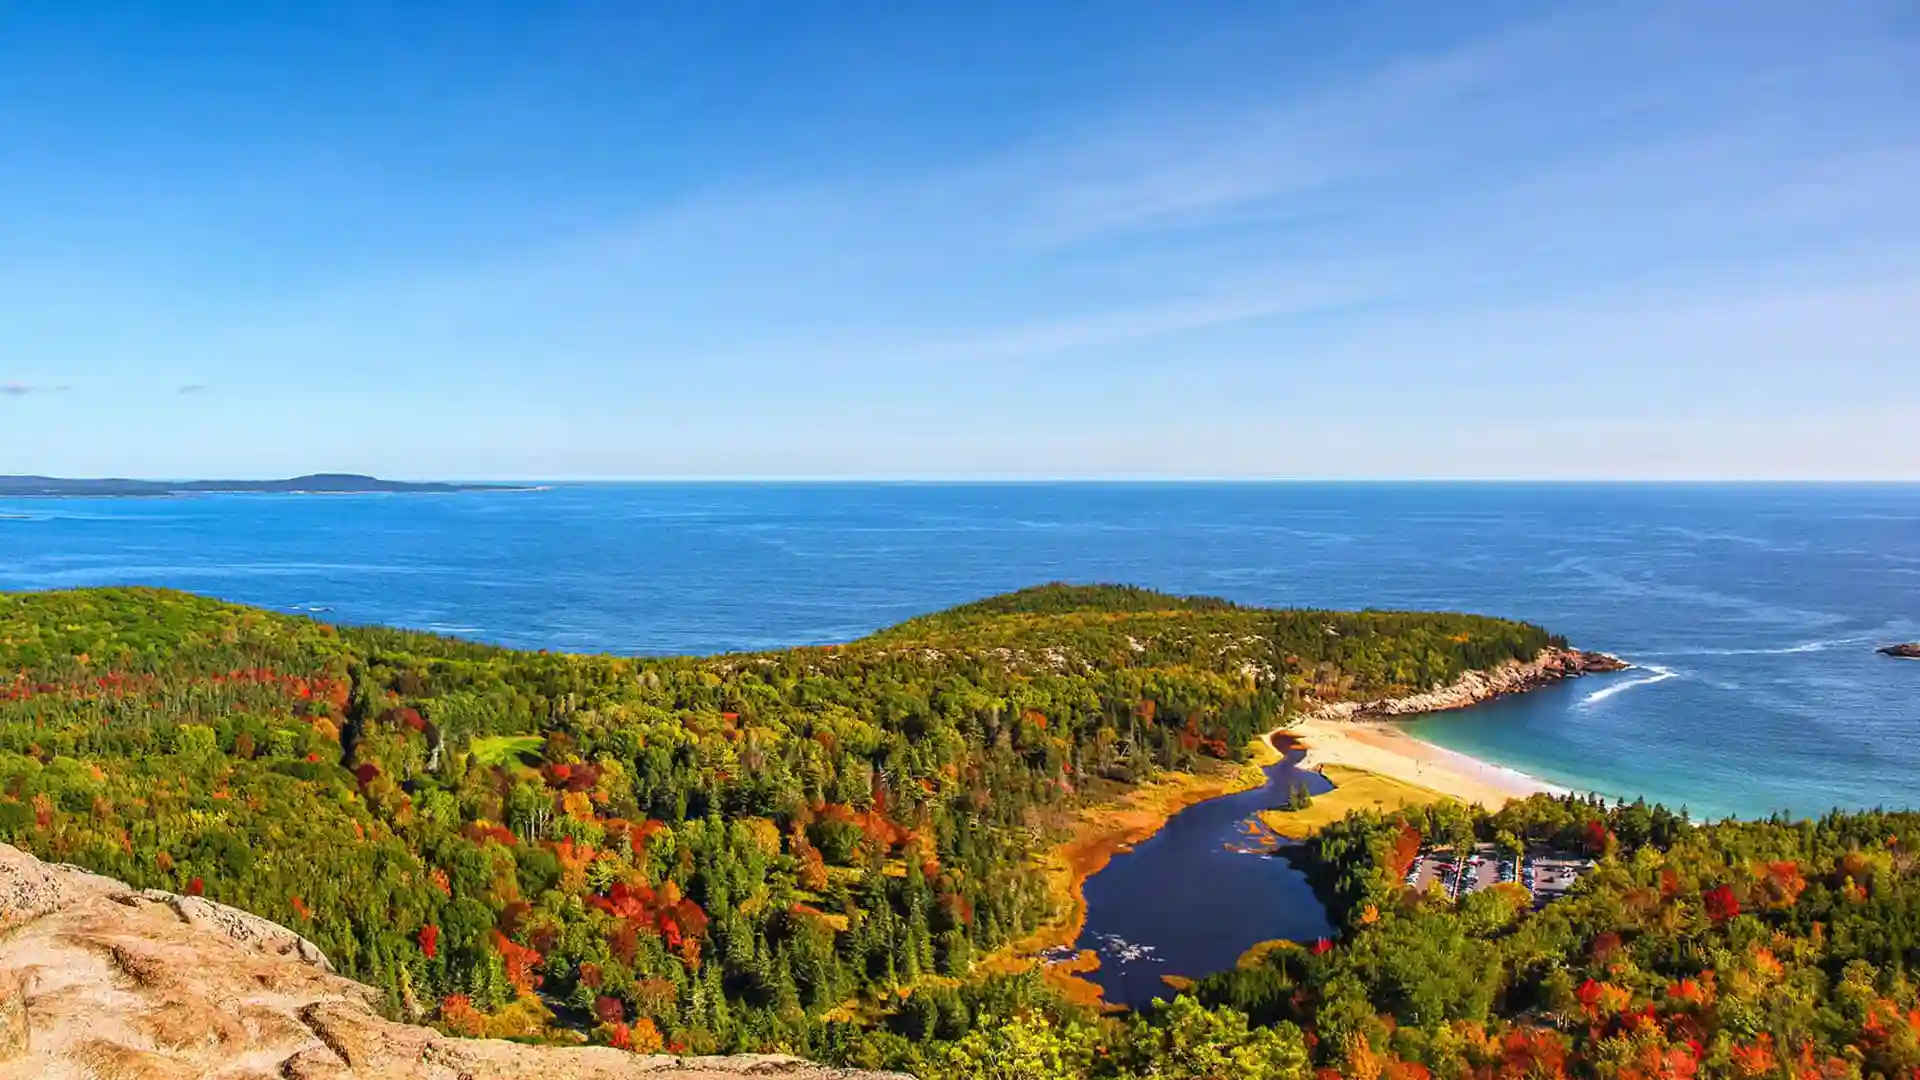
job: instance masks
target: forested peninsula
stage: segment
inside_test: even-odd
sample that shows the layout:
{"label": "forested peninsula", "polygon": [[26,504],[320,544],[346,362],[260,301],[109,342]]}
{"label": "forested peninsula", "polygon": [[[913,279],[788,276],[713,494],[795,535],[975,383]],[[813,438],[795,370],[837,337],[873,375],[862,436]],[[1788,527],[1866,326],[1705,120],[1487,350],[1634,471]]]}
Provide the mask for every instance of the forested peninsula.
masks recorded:
{"label": "forested peninsula", "polygon": [[[1011,946],[1064,918],[1071,903],[1043,867],[1085,814],[1160,784],[1242,771],[1258,735],[1315,706],[1414,694],[1566,643],[1528,624],[1470,615],[1262,610],[1118,587],[1045,586],[928,616],[847,645],[705,658],[639,659],[520,652],[399,630],[339,627],[160,590],[122,589],[0,595],[0,841],[141,886],[230,904],[291,927],[380,994],[386,1014],[451,1032],[691,1053],[773,1050],[927,1077],[1248,1076],[1789,1075],[1912,1075],[1920,1017],[1909,972],[1920,956],[1920,894],[1912,880],[1920,817],[1882,814],[1703,828],[1666,809],[1536,797],[1491,814],[1445,803],[1390,815],[1358,814],[1320,830],[1304,854],[1344,935],[1338,940],[1268,950],[1156,1010],[1116,1016],[1065,997]],[[1570,898],[1536,914],[1504,887],[1454,902],[1401,888],[1405,865],[1426,842],[1510,836],[1586,845],[1602,862]]]}

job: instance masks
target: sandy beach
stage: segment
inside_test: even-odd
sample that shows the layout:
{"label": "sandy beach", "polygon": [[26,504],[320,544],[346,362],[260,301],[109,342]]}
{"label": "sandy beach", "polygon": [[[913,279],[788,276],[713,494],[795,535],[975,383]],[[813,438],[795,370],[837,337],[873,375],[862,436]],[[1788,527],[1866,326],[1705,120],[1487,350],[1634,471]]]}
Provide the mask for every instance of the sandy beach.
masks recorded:
{"label": "sandy beach", "polygon": [[1306,750],[1305,767],[1317,769],[1330,764],[1368,772],[1490,808],[1498,808],[1510,800],[1538,793],[1563,794],[1565,790],[1523,773],[1413,738],[1387,717],[1405,717],[1464,708],[1510,694],[1523,693],[1565,679],[1590,673],[1622,670],[1631,666],[1611,655],[1561,647],[1544,650],[1530,662],[1510,662],[1488,670],[1468,672],[1449,685],[1406,696],[1367,701],[1324,702],[1298,720],[1271,733],[1271,737],[1295,739]]}
{"label": "sandy beach", "polygon": [[1316,769],[1330,764],[1368,771],[1491,808],[1498,808],[1510,800],[1540,792],[1560,794],[1563,790],[1527,775],[1416,739],[1391,722],[1312,717],[1275,731],[1274,737],[1296,739],[1306,751],[1304,767]]}

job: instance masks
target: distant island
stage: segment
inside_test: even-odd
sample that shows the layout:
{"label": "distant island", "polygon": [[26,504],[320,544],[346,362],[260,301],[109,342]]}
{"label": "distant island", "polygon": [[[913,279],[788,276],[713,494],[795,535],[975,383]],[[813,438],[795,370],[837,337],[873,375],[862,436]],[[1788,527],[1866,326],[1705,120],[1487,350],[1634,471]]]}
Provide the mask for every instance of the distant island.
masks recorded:
{"label": "distant island", "polygon": [[358,474],[315,474],[281,480],[228,480],[154,481],[111,478],[99,479],[74,479],[33,476],[0,476],[0,497],[159,497],[210,494],[358,494],[391,493],[438,494],[472,491],[524,491],[536,489],[523,485],[391,481]]}

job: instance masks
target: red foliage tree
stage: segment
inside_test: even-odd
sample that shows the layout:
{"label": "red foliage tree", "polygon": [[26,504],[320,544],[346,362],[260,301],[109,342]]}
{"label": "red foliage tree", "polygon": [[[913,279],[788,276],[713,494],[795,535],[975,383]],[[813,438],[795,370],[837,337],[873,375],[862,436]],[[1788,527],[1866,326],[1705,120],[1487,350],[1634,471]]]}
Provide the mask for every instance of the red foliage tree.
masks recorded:
{"label": "red foliage tree", "polygon": [[642,1017],[632,1025],[630,1035],[631,1044],[629,1048],[639,1054],[654,1054],[662,1049],[664,1041],[653,1019]]}
{"label": "red foliage tree", "polygon": [[515,934],[532,913],[532,906],[524,900],[514,900],[504,905],[498,918],[498,928],[502,934],[509,935]]}
{"label": "red foliage tree", "polygon": [[1758,1077],[1772,1074],[1777,1071],[1779,1060],[1770,1034],[1763,1032],[1756,1036],[1755,1040],[1749,1043],[1736,1044],[1731,1051],[1731,1063],[1736,1075],[1744,1077]]}
{"label": "red foliage tree", "polygon": [[521,996],[531,996],[544,980],[534,969],[544,960],[539,952],[529,947],[518,944],[496,929],[492,935],[492,943],[502,958],[508,980]]}
{"label": "red foliage tree", "polygon": [[1711,1005],[1715,998],[1715,974],[1710,969],[1698,979],[1684,978],[1668,986],[1666,994],[1669,1000],[1677,1006],[1693,1008],[1701,1008]]}
{"label": "red foliage tree", "polygon": [[1595,819],[1587,823],[1583,832],[1584,843],[1590,852],[1596,856],[1605,854],[1614,836],[1602,820]]}
{"label": "red foliage tree", "polygon": [[1393,856],[1393,874],[1396,879],[1403,879],[1410,869],[1418,855],[1422,839],[1420,831],[1409,823],[1403,821],[1394,841]]}
{"label": "red foliage tree", "polygon": [[1622,1067],[1618,1074],[1622,1080],[1695,1080],[1700,1065],[1698,1049],[1688,1044],[1666,1046],[1656,1042],[1646,1042],[1640,1044],[1631,1061]]}
{"label": "red foliage tree", "polygon": [[1589,978],[1576,991],[1576,997],[1582,1008],[1589,1018],[1596,1018],[1600,1015],[1601,1003],[1605,993],[1605,984]]}
{"label": "red foliage tree", "polygon": [[485,1018],[474,1005],[467,995],[456,994],[444,998],[440,1006],[441,1022],[450,1032],[469,1037],[477,1037],[485,1032]]}
{"label": "red foliage tree", "polygon": [[625,964],[631,965],[634,961],[638,951],[638,931],[631,919],[618,923],[608,938],[608,947],[613,956]]}
{"label": "red foliage tree", "polygon": [[418,711],[410,707],[396,707],[387,710],[380,715],[380,720],[387,724],[397,727],[405,727],[416,732],[424,732],[427,723]]}
{"label": "red foliage tree", "polygon": [[1502,1042],[1498,1076],[1515,1080],[1528,1079],[1557,1080],[1566,1076],[1567,1048],[1559,1035],[1549,1030],[1536,1028],[1524,1028],[1511,1031]]}
{"label": "red foliage tree", "polygon": [[1703,893],[1703,900],[1708,915],[1716,923],[1723,923],[1740,914],[1741,906],[1739,899],[1730,886],[1724,884]]}
{"label": "red foliage tree", "polygon": [[1778,909],[1792,908],[1807,885],[1799,864],[1791,859],[1766,863],[1761,879],[1768,906]]}

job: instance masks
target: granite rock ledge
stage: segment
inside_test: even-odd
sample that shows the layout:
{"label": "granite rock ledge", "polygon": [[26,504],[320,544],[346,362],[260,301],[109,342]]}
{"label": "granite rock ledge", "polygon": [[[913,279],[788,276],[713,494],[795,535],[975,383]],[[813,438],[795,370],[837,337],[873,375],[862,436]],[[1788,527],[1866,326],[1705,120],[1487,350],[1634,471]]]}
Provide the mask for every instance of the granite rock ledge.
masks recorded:
{"label": "granite rock ledge", "polygon": [[902,1077],[827,1068],[784,1056],[685,1058],[641,1056],[603,1047],[544,1047],[448,1037],[428,1028],[391,1022],[376,1013],[373,990],[337,975],[318,947],[283,926],[201,898],[138,890],[76,867],[48,864],[12,846],[0,845],[0,1080],[269,1080],[635,1080],[907,1080]]}

